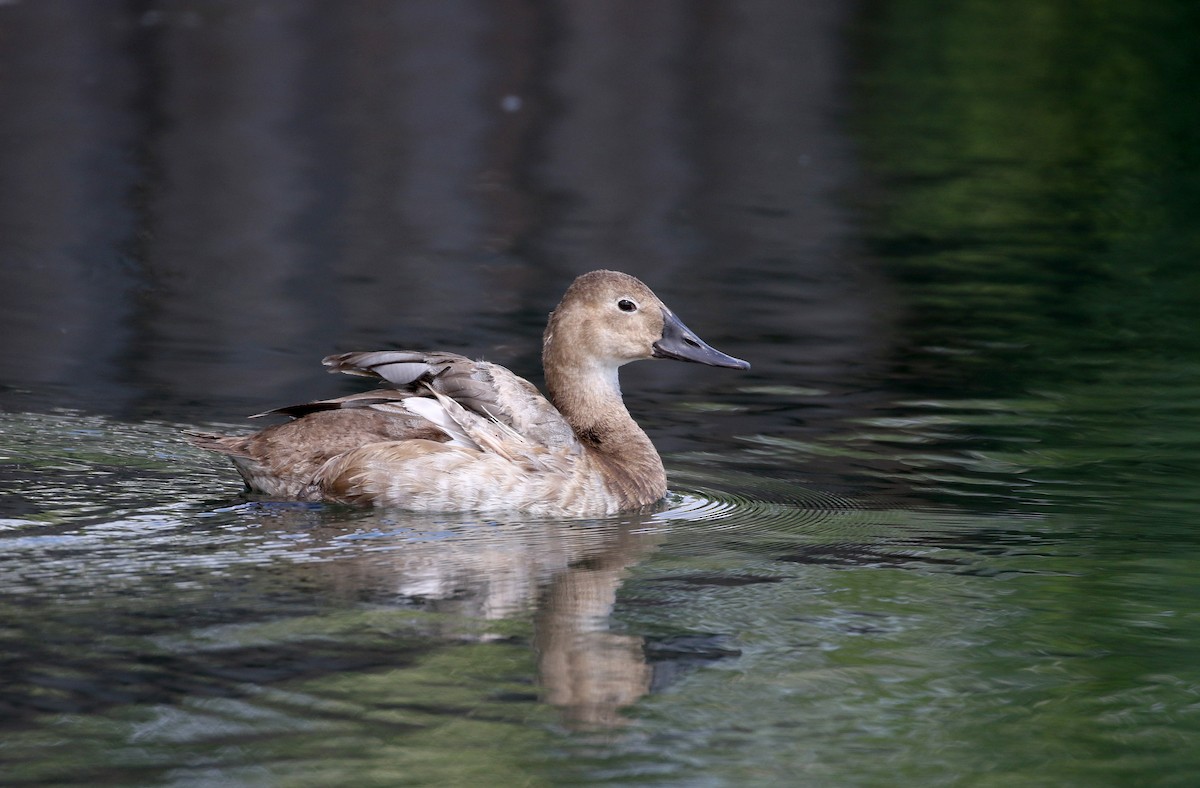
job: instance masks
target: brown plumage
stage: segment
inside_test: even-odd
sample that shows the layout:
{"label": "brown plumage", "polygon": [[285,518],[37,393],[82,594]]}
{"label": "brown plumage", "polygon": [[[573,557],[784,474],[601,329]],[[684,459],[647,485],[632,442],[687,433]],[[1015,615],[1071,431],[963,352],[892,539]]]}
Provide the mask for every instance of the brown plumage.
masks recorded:
{"label": "brown plumage", "polygon": [[442,352],[388,351],[338,354],[323,360],[329,370],[381,379],[390,387],[269,411],[294,419],[247,436],[193,435],[194,444],[229,456],[251,489],[282,498],[386,505],[426,511],[519,511],[548,516],[603,515],[647,506],[664,497],[667,488],[664,467],[650,440],[628,414],[621,397],[616,369],[631,361],[648,358],[669,358],[742,369],[750,365],[703,344],[639,279],[618,272],[596,271],[576,278],[549,319],[542,349],[549,401],[533,385],[501,366]]}

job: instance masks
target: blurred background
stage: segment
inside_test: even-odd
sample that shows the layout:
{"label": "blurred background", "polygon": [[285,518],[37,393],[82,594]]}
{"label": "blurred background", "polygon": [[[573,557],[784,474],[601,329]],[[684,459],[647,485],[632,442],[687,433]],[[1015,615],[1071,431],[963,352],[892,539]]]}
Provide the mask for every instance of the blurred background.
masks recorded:
{"label": "blurred background", "polygon": [[591,2],[246,2],[79,2],[51,0],[0,6],[0,136],[1,379],[12,388],[49,386],[47,396],[126,417],[170,414],[184,419],[320,394],[331,389],[318,363],[330,351],[394,346],[447,348],[505,363],[535,377],[544,318],[575,274],[613,267],[642,277],[712,344],[753,357],[764,378],[827,375],[870,364],[893,343],[895,307],[891,286],[864,253],[849,202],[867,186],[843,121],[853,98],[846,38],[858,7],[851,3]]}

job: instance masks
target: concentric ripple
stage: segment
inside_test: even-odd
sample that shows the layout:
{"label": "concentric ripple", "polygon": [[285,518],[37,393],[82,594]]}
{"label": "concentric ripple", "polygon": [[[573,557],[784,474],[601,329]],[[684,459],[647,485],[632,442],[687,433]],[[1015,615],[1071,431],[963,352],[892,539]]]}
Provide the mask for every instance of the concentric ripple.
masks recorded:
{"label": "concentric ripple", "polygon": [[855,499],[766,475],[730,471],[711,466],[672,467],[673,494],[670,507],[654,517],[668,523],[674,535],[662,549],[676,554],[711,555],[732,551],[747,556],[740,561],[774,566],[804,564],[843,567],[871,565],[962,573],[1009,572],[1005,555],[1044,548],[1044,537],[1030,517],[1006,513],[979,514],[953,508],[917,507],[881,498]]}
{"label": "concentric ripple", "polygon": [[849,518],[868,521],[880,513],[859,502],[830,492],[807,488],[792,482],[748,474],[733,474],[724,470],[717,480],[710,469],[673,469],[672,479],[676,489],[671,508],[656,516],[661,520],[684,520],[718,529],[745,529],[811,533],[833,520],[843,524]]}

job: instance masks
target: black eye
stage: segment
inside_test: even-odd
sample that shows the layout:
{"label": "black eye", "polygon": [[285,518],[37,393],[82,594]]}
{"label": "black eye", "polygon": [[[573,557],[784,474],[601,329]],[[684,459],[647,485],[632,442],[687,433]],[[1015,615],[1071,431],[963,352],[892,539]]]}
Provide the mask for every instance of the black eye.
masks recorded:
{"label": "black eye", "polygon": [[625,312],[633,312],[637,310],[637,305],[633,300],[623,298],[618,301],[618,308]]}

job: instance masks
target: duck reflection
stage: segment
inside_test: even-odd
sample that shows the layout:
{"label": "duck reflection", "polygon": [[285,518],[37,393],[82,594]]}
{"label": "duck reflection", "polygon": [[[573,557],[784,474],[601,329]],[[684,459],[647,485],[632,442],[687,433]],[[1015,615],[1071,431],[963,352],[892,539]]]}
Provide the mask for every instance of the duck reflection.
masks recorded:
{"label": "duck reflection", "polygon": [[610,615],[615,605],[617,589],[630,567],[646,555],[654,543],[652,534],[621,526],[595,550],[549,578],[534,617],[539,678],[546,702],[562,709],[568,724],[581,727],[614,727],[624,722],[618,710],[632,704],[649,691],[653,671],[646,661],[642,638],[610,631]]}
{"label": "duck reflection", "polygon": [[352,542],[367,542],[369,548],[353,550],[354,555],[308,565],[334,593],[360,600],[407,605],[452,616],[441,620],[456,632],[439,632],[439,636],[463,636],[453,619],[496,620],[532,614],[538,680],[542,700],[562,710],[565,724],[573,728],[611,728],[626,723],[619,710],[634,703],[650,690],[652,675],[641,637],[611,631],[611,618],[619,587],[631,567],[648,556],[664,537],[664,522],[646,514],[598,521],[490,522],[395,518],[372,512],[356,520],[353,533],[327,522],[314,528],[313,517],[324,519],[320,511],[286,507],[278,511],[278,523],[290,532],[288,539],[316,540],[321,551]]}

